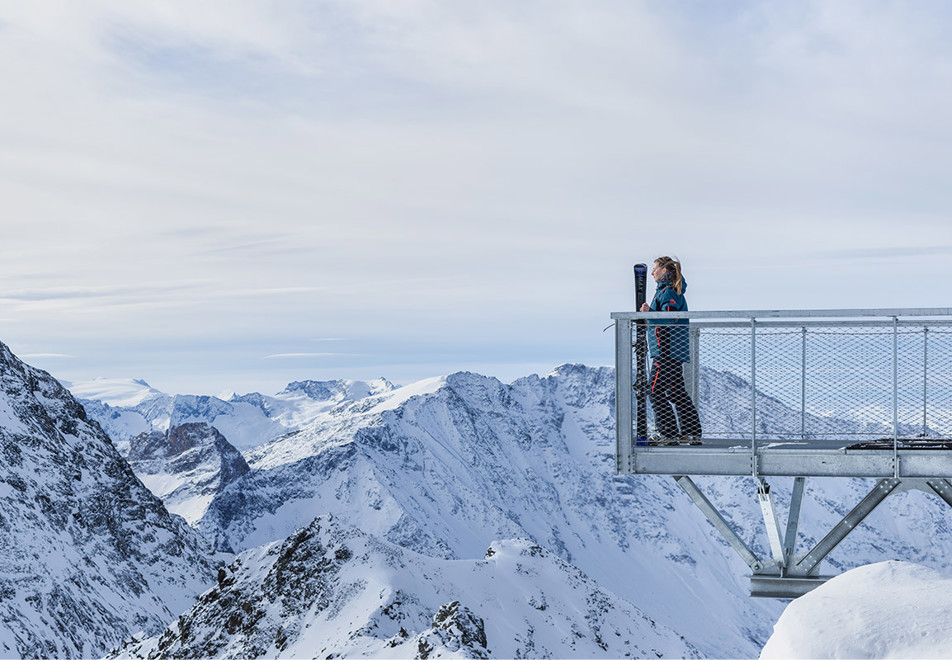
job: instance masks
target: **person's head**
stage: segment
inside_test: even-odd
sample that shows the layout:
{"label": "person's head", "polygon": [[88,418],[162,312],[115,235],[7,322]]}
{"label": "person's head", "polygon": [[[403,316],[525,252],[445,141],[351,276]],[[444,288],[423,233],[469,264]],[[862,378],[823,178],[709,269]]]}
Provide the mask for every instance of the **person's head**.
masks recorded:
{"label": "person's head", "polygon": [[683,292],[683,287],[680,262],[666,256],[656,258],[651,273],[656,282],[667,281],[669,280],[679,295]]}

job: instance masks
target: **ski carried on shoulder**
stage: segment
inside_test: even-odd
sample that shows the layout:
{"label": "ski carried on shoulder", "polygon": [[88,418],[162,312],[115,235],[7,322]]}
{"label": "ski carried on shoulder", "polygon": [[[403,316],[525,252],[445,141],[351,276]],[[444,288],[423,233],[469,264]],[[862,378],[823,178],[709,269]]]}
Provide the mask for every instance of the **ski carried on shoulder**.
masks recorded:
{"label": "ski carried on shoulder", "polygon": [[[648,446],[647,409],[647,376],[646,369],[647,343],[644,320],[637,320],[635,324],[635,368],[634,389],[636,405],[636,413],[635,436],[637,446]],[[646,301],[647,264],[635,264],[634,269],[635,291],[635,311],[640,311],[642,306]]]}

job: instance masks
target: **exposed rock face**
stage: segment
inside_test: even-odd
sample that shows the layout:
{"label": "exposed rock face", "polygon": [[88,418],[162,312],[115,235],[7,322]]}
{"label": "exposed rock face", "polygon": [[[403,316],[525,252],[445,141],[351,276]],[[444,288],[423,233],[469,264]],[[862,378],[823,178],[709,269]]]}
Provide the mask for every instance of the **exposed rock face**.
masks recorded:
{"label": "exposed rock face", "polygon": [[247,472],[250,468],[242,456],[217,429],[203,421],[174,426],[164,432],[154,431],[136,436],[129,443],[128,459],[133,469],[147,487],[162,500],[170,512],[181,515],[190,523],[195,523],[202,515],[215,494]]}
{"label": "exposed rock face", "polygon": [[217,657],[414,657],[424,659],[440,657],[698,657],[698,651],[672,631],[655,623],[637,608],[599,587],[576,569],[526,540],[495,543],[481,560],[448,561],[420,555],[337,523],[332,517],[321,517],[283,541],[245,552],[219,573],[217,585],[202,595],[196,604],[159,636],[133,642],[120,651],[121,657],[174,658]]}
{"label": "exposed rock face", "polygon": [[368,382],[338,380],[328,381],[320,381],[308,380],[291,382],[278,396],[302,394],[308,398],[317,401],[332,401],[341,402],[347,400],[354,400],[391,391],[395,388],[394,384],[383,378]]}
{"label": "exposed rock face", "polygon": [[475,615],[469,608],[460,605],[458,600],[442,606],[434,617],[431,628],[418,636],[417,657],[421,660],[426,660],[438,650],[446,650],[460,657],[471,658],[488,658],[487,638],[483,619]]}
{"label": "exposed rock face", "polygon": [[0,657],[86,657],[100,655],[135,631],[159,630],[205,588],[213,575],[207,548],[188,526],[168,513],[160,501],[145,488],[96,422],[87,419],[84,409],[51,375],[25,365],[0,343],[0,585]]}

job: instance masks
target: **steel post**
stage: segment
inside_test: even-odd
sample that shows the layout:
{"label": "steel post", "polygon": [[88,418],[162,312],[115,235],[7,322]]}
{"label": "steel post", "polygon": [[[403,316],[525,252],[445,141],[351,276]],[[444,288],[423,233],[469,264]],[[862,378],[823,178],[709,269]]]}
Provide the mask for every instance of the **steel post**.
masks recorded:
{"label": "steel post", "polygon": [[757,478],[756,436],[756,420],[757,416],[756,401],[756,318],[750,318],[751,334],[751,423],[752,427],[751,442],[751,463],[752,475]]}
{"label": "steel post", "polygon": [[805,486],[805,477],[795,477],[788,515],[788,520],[784,542],[784,549],[785,565],[789,565],[793,557],[795,549],[798,532],[800,513]]}
{"label": "steel post", "polygon": [[807,328],[803,326],[802,331],[801,362],[801,440],[806,441],[806,389],[807,351]]}
{"label": "steel post", "polygon": [[758,498],[764,520],[772,555],[774,559],[782,569],[785,565],[785,555],[783,545],[780,534],[779,524],[777,519],[769,484],[764,479],[758,479]]}
{"label": "steel post", "polygon": [[893,431],[894,477],[898,478],[900,469],[898,451],[898,437],[899,433],[898,428],[898,318],[893,316]]}
{"label": "steel post", "polygon": [[922,428],[923,437],[926,437],[928,432],[927,418],[928,366],[928,338],[929,328],[924,326],[923,345],[923,430]]}
{"label": "steel post", "polygon": [[615,323],[616,331],[616,354],[615,358],[616,368],[616,473],[625,474],[632,472],[632,398],[633,392],[632,369],[632,322],[628,319],[617,319]]}

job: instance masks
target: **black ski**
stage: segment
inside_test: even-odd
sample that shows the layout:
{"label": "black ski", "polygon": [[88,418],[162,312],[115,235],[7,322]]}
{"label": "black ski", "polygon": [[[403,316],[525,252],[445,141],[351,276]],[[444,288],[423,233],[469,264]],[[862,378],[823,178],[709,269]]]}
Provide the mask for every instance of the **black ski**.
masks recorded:
{"label": "black ski", "polygon": [[[643,446],[647,445],[648,430],[647,425],[647,381],[646,366],[647,346],[645,320],[637,320],[635,326],[635,378],[634,387],[636,406],[636,445]],[[641,311],[641,307],[646,301],[646,291],[647,269],[646,264],[636,264],[634,268],[635,290],[635,311]]]}

